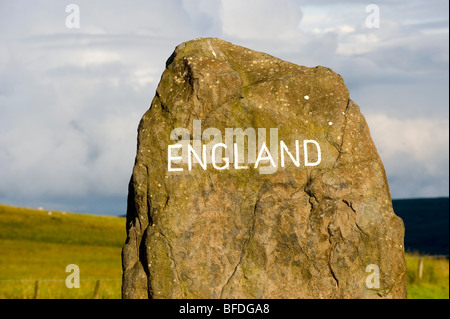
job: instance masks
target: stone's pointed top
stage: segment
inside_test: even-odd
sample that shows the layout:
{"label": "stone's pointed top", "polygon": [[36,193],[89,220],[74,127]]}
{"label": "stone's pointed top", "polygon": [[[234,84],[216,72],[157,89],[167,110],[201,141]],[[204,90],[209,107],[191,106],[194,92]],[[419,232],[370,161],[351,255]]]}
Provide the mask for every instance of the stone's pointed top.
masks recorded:
{"label": "stone's pointed top", "polygon": [[220,46],[229,45],[233,45],[230,43],[225,41],[218,38],[206,37],[202,38],[198,38],[184,42],[175,47],[175,52],[182,52],[186,54],[189,54],[189,52],[206,52],[211,49],[211,46],[219,47]]}
{"label": "stone's pointed top", "polygon": [[229,59],[233,60],[235,56],[239,55],[248,62],[251,63],[252,59],[248,56],[252,56],[253,61],[257,62],[259,60],[264,59],[268,59],[272,61],[272,64],[275,60],[278,63],[289,63],[265,53],[249,49],[223,40],[218,38],[208,37],[203,38],[198,38],[184,42],[177,46],[172,54],[166,63],[166,67],[175,60],[181,58],[191,55],[201,55],[207,58],[224,61]]}
{"label": "stone's pointed top", "polygon": [[123,298],[406,298],[406,266],[403,254],[404,227],[402,221],[394,214],[384,169],[364,118],[358,106],[352,101],[342,78],[328,68],[299,66],[216,38],[200,38],[179,45],[169,59],[151,106],[139,124],[137,153],[129,188],[127,219],[127,240],[123,250]]}
{"label": "stone's pointed top", "polygon": [[184,42],[177,46],[172,54],[169,58],[166,63],[166,67],[171,64],[175,57],[184,56],[195,53],[200,53],[204,54],[209,52],[207,51],[211,51],[212,56],[216,58],[216,55],[212,53],[213,51],[212,46],[217,46],[225,44],[232,44],[218,38],[206,37],[201,37],[195,39]]}
{"label": "stone's pointed top", "polygon": [[193,46],[202,47],[210,45],[219,46],[229,45],[233,46],[235,45],[231,43],[223,40],[219,38],[211,37],[201,37],[195,39],[184,42],[177,46],[176,49],[182,49],[186,47]]}
{"label": "stone's pointed top", "polygon": [[213,37],[198,37],[200,38],[195,38],[195,39],[184,42],[181,44],[179,45],[182,46],[187,44],[196,43],[202,43],[206,42],[209,43],[213,42],[222,43],[227,43],[233,45],[232,43],[225,41],[219,38]]}

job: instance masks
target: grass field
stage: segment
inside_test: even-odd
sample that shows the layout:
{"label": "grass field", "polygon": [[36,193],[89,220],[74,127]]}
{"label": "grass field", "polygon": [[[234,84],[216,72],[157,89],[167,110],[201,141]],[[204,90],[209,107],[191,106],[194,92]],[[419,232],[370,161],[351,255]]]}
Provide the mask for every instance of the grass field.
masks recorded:
{"label": "grass field", "polygon": [[[415,253],[410,253],[405,256],[408,270],[407,274],[408,290],[408,298],[413,299],[449,299],[449,260],[446,258],[435,258],[431,256],[421,256]],[[419,278],[419,262],[421,258],[423,259],[422,278]]]}
{"label": "grass field", "polygon": [[[97,298],[121,298],[121,249],[126,238],[125,219],[120,217],[98,216],[48,211],[14,207],[0,204],[0,298],[34,298],[36,291],[36,280],[40,280],[38,284],[38,298],[93,298],[98,279],[100,281]],[[423,258],[423,278],[418,278],[418,271],[420,256],[416,254],[407,254],[406,258],[408,270],[408,298],[416,298],[429,299],[434,298],[449,299],[449,259]],[[65,280],[68,275],[65,271],[68,264],[77,264],[80,270],[80,288],[67,289]]]}
{"label": "grass field", "polygon": [[[0,298],[33,298],[35,291],[35,280],[40,279],[38,298],[93,298],[97,279],[102,279],[98,295],[99,298],[121,298],[121,249],[126,238],[125,223],[125,218],[53,212],[44,211],[0,205]],[[65,280],[69,273],[64,272],[68,264],[75,264],[79,266],[80,274],[80,288],[67,289]]]}

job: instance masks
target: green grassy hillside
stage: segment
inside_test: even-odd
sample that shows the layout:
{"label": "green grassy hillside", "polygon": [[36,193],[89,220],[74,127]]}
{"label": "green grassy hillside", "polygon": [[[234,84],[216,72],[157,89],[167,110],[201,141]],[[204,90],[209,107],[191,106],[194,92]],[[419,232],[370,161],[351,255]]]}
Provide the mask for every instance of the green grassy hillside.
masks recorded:
{"label": "green grassy hillside", "polygon": [[[126,237],[125,218],[54,212],[0,205],[0,298],[33,298],[35,294],[36,280],[39,280],[38,298],[93,298],[97,280],[101,280],[98,292],[98,298],[121,298],[121,249]],[[418,278],[418,268],[420,256],[416,254],[407,254],[408,278],[408,298],[449,298],[449,259],[424,258],[422,278]],[[65,280],[68,275],[65,271],[68,264],[77,264],[80,270],[80,288],[66,288]]]}
{"label": "green grassy hillside", "polygon": [[[97,216],[57,212],[51,212],[31,209],[0,205],[0,298],[33,298],[35,291],[35,280],[40,279],[38,298],[93,298],[97,279],[101,279],[98,295],[99,298],[121,298],[121,248],[126,238],[125,219],[117,217]],[[68,264],[75,264],[79,266],[80,274],[80,288],[68,289],[65,284],[65,280],[69,273],[64,272]]]}
{"label": "green grassy hillside", "polygon": [[[408,297],[410,299],[449,299],[449,260],[446,258],[438,258],[431,256],[420,255],[416,253],[407,253],[406,258],[407,267]],[[422,278],[419,277],[419,267],[420,259],[422,259]]]}

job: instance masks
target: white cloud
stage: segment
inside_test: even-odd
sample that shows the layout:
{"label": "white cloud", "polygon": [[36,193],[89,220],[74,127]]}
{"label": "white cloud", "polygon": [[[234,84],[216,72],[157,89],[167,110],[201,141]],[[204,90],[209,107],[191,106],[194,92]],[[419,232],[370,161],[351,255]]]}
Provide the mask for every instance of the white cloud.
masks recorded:
{"label": "white cloud", "polygon": [[65,3],[50,1],[0,1],[0,194],[0,198],[119,196],[125,198],[136,149],[136,130],[140,118],[149,106],[167,59],[177,44],[201,36],[215,36],[301,65],[330,67],[344,77],[353,99],[367,116],[373,137],[385,164],[394,197],[428,196],[448,194],[448,153],[448,110],[448,4],[444,1],[379,2],[381,17],[381,29],[367,29],[364,24],[366,17],[365,4],[354,1],[321,1],[305,3],[293,0],[251,0],[94,1],[79,0],[81,29],[68,29],[65,25]]}
{"label": "white cloud", "polygon": [[222,1],[221,13],[222,27],[225,35],[240,39],[289,39],[296,38],[299,34],[297,27],[301,21],[302,15],[300,8],[294,1],[286,0],[272,1],[274,0],[249,0],[245,1],[235,0]]}
{"label": "white cloud", "polygon": [[[391,191],[395,197],[407,197],[416,196],[416,192],[426,185],[427,191],[423,196],[448,196],[449,130],[449,120],[445,118],[423,118],[399,119],[379,113],[366,116],[372,137],[385,167],[388,176],[392,180]],[[414,179],[415,176],[420,176],[420,179]],[[408,177],[412,177],[408,184]]]}
{"label": "white cloud", "polygon": [[116,62],[121,60],[120,55],[115,52],[111,52],[106,50],[92,50],[78,53],[77,58],[74,62],[80,66],[85,67],[91,65],[95,65]]}
{"label": "white cloud", "polygon": [[375,114],[367,116],[367,121],[369,122],[373,138],[379,147],[382,155],[386,161],[396,161],[396,153],[407,153],[409,157],[420,162],[431,172],[438,172],[442,169],[435,165],[436,159],[448,159],[449,147],[449,133],[448,129],[449,123],[448,119],[443,118],[431,119],[420,118],[410,119],[401,119],[389,117],[385,114]]}

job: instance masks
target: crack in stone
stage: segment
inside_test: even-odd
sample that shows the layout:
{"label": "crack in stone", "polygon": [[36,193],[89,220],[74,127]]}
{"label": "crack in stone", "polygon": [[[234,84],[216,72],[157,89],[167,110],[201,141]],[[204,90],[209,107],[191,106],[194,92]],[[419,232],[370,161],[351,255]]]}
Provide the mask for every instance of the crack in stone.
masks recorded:
{"label": "crack in stone", "polygon": [[147,260],[148,260],[147,251],[145,243],[145,240],[142,240],[142,239],[147,237],[147,233],[149,229],[149,227],[147,227],[144,231],[139,246],[138,254],[139,262],[141,265],[143,269],[146,274],[146,278],[147,294],[150,299],[153,295],[153,289],[151,285],[152,276],[151,275]]}
{"label": "crack in stone", "polygon": [[[336,284],[338,290],[339,292],[339,281],[335,273],[332,268],[331,263],[331,256],[336,245],[336,243],[333,244],[331,241],[331,235],[329,227],[328,230],[329,234],[329,238],[328,240],[330,244],[330,252],[328,256],[328,260],[327,265],[329,269],[330,273]],[[314,204],[312,203],[312,199],[314,199],[318,204],[319,202],[314,192],[310,189],[311,181],[312,183],[312,179],[309,175],[307,183],[304,189],[305,193],[310,197],[310,201],[309,202],[311,206],[310,213],[314,210]]]}
{"label": "crack in stone", "polygon": [[162,99],[159,94],[157,90],[155,94],[155,95],[158,99],[161,107],[161,111],[162,110],[167,113],[170,114],[171,114],[170,110],[165,104],[162,100]]}
{"label": "crack in stone", "polygon": [[180,282],[181,282],[177,267],[175,260],[173,257],[173,248],[170,242],[166,236],[160,231],[158,233],[164,238],[166,242],[170,252],[169,257],[170,259],[173,263],[173,267],[175,271],[176,276],[178,281],[178,287],[179,287],[181,292],[182,288],[181,290]]}
{"label": "crack in stone", "polygon": [[351,208],[352,211],[356,213],[356,211],[353,207],[353,203],[348,201],[344,199],[342,199],[342,203],[343,202],[350,208]]}
{"label": "crack in stone", "polygon": [[363,230],[362,231],[362,227],[361,229],[360,227],[355,221],[355,224],[358,229],[361,233],[367,237],[371,237]]}
{"label": "crack in stone", "polygon": [[[146,181],[147,186],[146,188],[146,192],[145,197],[146,195],[147,213],[148,223],[147,227],[153,225],[153,220],[151,214],[151,198],[149,198],[150,190],[150,186],[148,182],[149,181]],[[146,165],[145,164],[147,180],[150,177],[149,171],[149,167]]]}
{"label": "crack in stone", "polygon": [[170,195],[168,195],[167,194],[165,203],[163,209],[163,210],[166,209],[166,208],[168,205],[170,199]]}
{"label": "crack in stone", "polygon": [[255,225],[256,221],[256,211],[258,203],[261,197],[259,197],[256,201],[253,211],[252,218],[252,224],[249,231],[249,235],[246,239],[243,245],[238,262],[234,268],[232,273],[229,277],[224,285],[222,286],[220,295],[220,299],[223,299],[223,295],[225,287],[228,285],[235,274],[240,264],[241,264],[246,251],[246,249],[251,238],[254,234]]}
{"label": "crack in stone", "polygon": [[338,292],[339,294],[339,281],[336,276],[332,268],[330,258],[331,260],[332,249],[330,252],[328,264],[329,269],[332,276],[335,281],[337,286]]}
{"label": "crack in stone", "polygon": [[[328,267],[331,274],[336,283],[338,291],[338,295],[339,293],[339,281],[335,273],[332,268],[331,263],[331,256],[337,244],[337,240],[333,243],[332,237],[336,237],[335,236],[330,228],[330,224],[327,228],[328,230],[329,238],[328,240],[331,246],[329,255],[328,256]],[[342,235],[339,229],[339,236],[342,240]]]}
{"label": "crack in stone", "polygon": [[310,214],[314,209],[314,204],[312,203],[312,199],[314,199],[318,204],[318,200],[316,196],[312,190],[310,188],[312,181],[312,180],[311,176],[308,176],[308,179],[306,184],[303,190],[309,197],[309,203],[311,207],[310,210]]}
{"label": "crack in stone", "polygon": [[350,105],[351,100],[352,99],[348,98],[346,108],[344,112],[344,122],[342,131],[341,136],[341,143],[336,148],[338,152],[338,155],[336,159],[332,169],[334,169],[337,165],[340,158],[343,152],[342,149],[344,142],[344,137],[346,132],[348,119],[347,115],[347,111]]}

